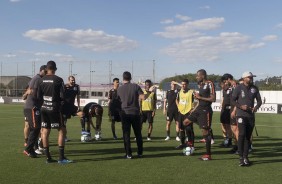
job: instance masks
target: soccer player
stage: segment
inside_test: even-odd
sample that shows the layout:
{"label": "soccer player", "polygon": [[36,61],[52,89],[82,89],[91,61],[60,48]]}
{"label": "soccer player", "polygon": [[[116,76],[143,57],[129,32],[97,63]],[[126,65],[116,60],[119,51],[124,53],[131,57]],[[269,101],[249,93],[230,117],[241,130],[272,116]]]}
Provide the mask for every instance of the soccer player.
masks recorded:
{"label": "soccer player", "polygon": [[221,81],[222,94],[223,94],[222,98],[221,107],[220,119],[222,131],[223,133],[223,143],[220,145],[223,147],[228,147],[232,145],[232,133],[230,124],[231,118],[230,120],[231,115],[231,111],[230,113],[231,107],[231,101],[232,89],[231,85],[228,81],[226,74],[222,76]]}
{"label": "soccer player", "polygon": [[211,129],[212,115],[213,113],[211,105],[213,101],[214,103],[216,99],[216,97],[214,84],[213,82],[208,80],[206,71],[203,69],[197,71],[196,77],[197,81],[200,85],[198,93],[194,93],[194,98],[198,99],[199,103],[197,107],[195,109],[188,117],[183,123],[186,127],[194,122],[197,122],[202,130],[203,136],[205,140],[206,150],[206,154],[204,154],[201,158],[202,161],[211,160],[211,140],[212,138],[211,133]]}
{"label": "soccer player", "polygon": [[113,137],[116,141],[117,138],[115,130],[115,122],[120,122],[121,120],[120,116],[121,104],[120,100],[117,95],[117,90],[119,86],[119,80],[118,78],[114,78],[113,81],[113,87],[109,92],[108,101],[109,99],[109,115],[111,122],[111,128],[113,136]]}
{"label": "soccer player", "polygon": [[[66,84],[65,85],[64,103],[62,107],[62,112],[64,120],[64,124],[66,125],[67,121],[67,119],[70,119],[72,115],[73,116],[79,116],[80,118],[83,116],[83,112],[81,111],[80,110],[80,87],[79,85],[75,83],[75,77],[73,76],[69,76],[68,79],[68,83]],[[66,133],[65,142],[67,142],[69,141],[67,137],[67,130],[66,128]],[[75,98],[77,101],[77,106],[75,106]]]}
{"label": "soccer player", "polygon": [[148,131],[147,140],[150,141],[151,141],[151,134],[153,130],[153,123],[156,110],[156,100],[157,102],[156,93],[153,91],[149,91],[150,87],[152,87],[153,86],[151,80],[146,80],[145,83],[145,89],[143,90],[144,94],[148,96],[145,100],[143,99],[140,100],[141,108],[141,120],[142,126],[147,120],[149,125],[148,127]]}
{"label": "soccer player", "polygon": [[[194,150],[194,134],[193,125],[192,123],[186,126],[184,126],[184,124],[186,121],[190,121],[188,119],[189,114],[190,114],[193,107],[193,95],[194,91],[188,88],[189,82],[188,78],[181,81],[181,89],[178,93],[177,95],[176,102],[179,114],[178,116],[180,134],[181,144],[176,148],[184,148],[187,146],[191,147],[192,153]],[[185,131],[188,139],[187,144],[185,144],[185,139],[186,139],[185,135]]]}
{"label": "soccer player", "polygon": [[[94,102],[89,102],[91,103],[86,104],[83,109],[83,115],[81,119],[82,133],[82,134],[86,134],[90,136],[91,136],[90,125],[92,126],[92,127],[95,131],[95,139],[97,140],[101,140],[101,126],[103,114],[103,110],[102,106]],[[96,126],[94,126],[92,119],[92,117],[96,117]],[[87,126],[85,130],[85,122]]]}
{"label": "soccer player", "polygon": [[170,127],[173,120],[175,121],[176,125],[176,140],[179,141],[180,141],[179,135],[179,131],[178,114],[178,109],[176,104],[176,100],[177,94],[179,91],[176,86],[177,85],[172,82],[171,83],[171,89],[166,92],[166,95],[164,101],[164,105],[163,112],[166,117],[167,122],[166,125],[166,131],[167,135],[165,139],[166,140],[170,140]]}
{"label": "soccer player", "polygon": [[[238,124],[238,129],[239,133],[238,140],[239,164],[239,166],[249,166],[250,162],[248,156],[250,141],[253,129],[255,125],[255,113],[262,104],[261,96],[260,95],[259,90],[253,83],[253,77],[256,77],[250,72],[245,72],[242,74],[243,84],[238,85],[235,89],[232,95],[232,99],[236,106],[236,117]],[[257,103],[256,106],[254,104],[255,98]]]}
{"label": "soccer player", "polygon": [[[40,79],[45,75],[46,71],[46,65],[42,65],[38,74],[33,77],[29,83],[29,86],[24,96],[25,98],[26,96],[26,101],[24,107],[24,112],[25,118],[28,123],[29,131],[27,144],[23,153],[32,158],[35,158],[37,154],[42,154],[38,148],[38,142],[37,142],[41,127],[41,119],[40,106],[42,102],[38,97],[37,99],[37,93],[39,86]],[[35,146],[36,150],[33,150]]]}
{"label": "soccer player", "polygon": [[38,91],[38,98],[44,101],[41,107],[41,120],[43,148],[45,154],[47,158],[46,163],[56,162],[56,160],[53,160],[49,151],[49,136],[52,129],[58,129],[58,137],[59,157],[58,164],[66,164],[74,162],[66,158],[64,153],[65,147],[65,138],[66,128],[63,121],[61,110],[62,104],[64,101],[64,83],[63,79],[56,75],[55,74],[57,69],[55,61],[47,61],[47,73],[41,80]]}

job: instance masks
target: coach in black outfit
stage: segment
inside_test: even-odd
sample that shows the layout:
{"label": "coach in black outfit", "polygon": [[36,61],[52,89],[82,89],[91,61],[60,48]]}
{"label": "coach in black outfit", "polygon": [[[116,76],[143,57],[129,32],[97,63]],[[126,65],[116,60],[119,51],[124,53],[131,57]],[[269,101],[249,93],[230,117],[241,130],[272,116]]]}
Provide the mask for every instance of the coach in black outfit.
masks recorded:
{"label": "coach in black outfit", "polygon": [[[125,158],[130,159],[132,158],[132,154],[130,138],[130,135],[131,125],[132,127],[135,135],[138,148],[138,157],[142,157],[143,153],[143,143],[141,130],[140,117],[140,112],[139,99],[146,99],[146,97],[143,92],[141,88],[136,84],[131,83],[131,73],[127,71],[126,70],[123,74],[123,85],[117,89],[117,94],[121,101],[121,112],[122,128],[123,132],[124,146],[126,153]],[[152,87],[148,90],[153,91],[154,87],[153,85]]]}
{"label": "coach in black outfit", "polygon": [[[236,117],[238,124],[239,133],[238,142],[238,148],[240,160],[239,166],[246,166],[250,165],[250,163],[248,157],[248,152],[250,141],[253,129],[255,125],[255,114],[254,114],[261,105],[262,103],[261,97],[258,89],[253,83],[253,77],[256,77],[250,72],[244,72],[242,76],[243,82],[243,83],[237,86],[232,94],[232,97],[233,103],[237,104],[236,105]],[[256,106],[254,106],[254,102],[255,98],[257,102]]]}

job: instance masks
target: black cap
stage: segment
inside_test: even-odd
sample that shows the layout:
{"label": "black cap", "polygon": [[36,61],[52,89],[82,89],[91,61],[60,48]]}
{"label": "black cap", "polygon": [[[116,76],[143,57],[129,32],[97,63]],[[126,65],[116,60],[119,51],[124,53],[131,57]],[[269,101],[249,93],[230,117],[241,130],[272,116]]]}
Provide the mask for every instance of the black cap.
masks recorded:
{"label": "black cap", "polygon": [[40,68],[40,71],[48,69],[47,68],[47,66],[46,65],[42,65]]}
{"label": "black cap", "polygon": [[53,61],[48,61],[47,64],[47,69],[53,70],[57,70],[56,65],[57,64]]}

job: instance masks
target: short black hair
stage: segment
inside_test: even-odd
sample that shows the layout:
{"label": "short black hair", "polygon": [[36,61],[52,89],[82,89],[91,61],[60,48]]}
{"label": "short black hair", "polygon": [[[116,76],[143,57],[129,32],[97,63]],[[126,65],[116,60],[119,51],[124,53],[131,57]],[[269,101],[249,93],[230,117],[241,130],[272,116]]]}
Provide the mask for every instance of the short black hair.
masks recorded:
{"label": "short black hair", "polygon": [[207,74],[206,70],[202,69],[198,70],[197,73],[199,73],[205,76],[206,78]]}
{"label": "short black hair", "polygon": [[187,79],[183,79],[182,82],[186,82],[184,83],[189,84],[189,80]]}
{"label": "short black hair", "polygon": [[115,78],[114,77],[113,82],[118,81],[119,81],[119,78]]}
{"label": "short black hair", "polygon": [[231,74],[227,73],[225,73],[222,77],[226,78],[224,79],[226,80],[230,79],[233,80],[233,76]]}
{"label": "short black hair", "polygon": [[126,70],[123,74],[123,80],[129,81],[133,78],[131,78],[131,73],[127,71]]}
{"label": "short black hair", "polygon": [[150,83],[151,85],[152,81],[149,79],[148,79],[144,82],[146,83]]}
{"label": "short black hair", "polygon": [[57,64],[53,61],[51,60],[47,62],[47,69],[56,71],[57,70],[56,65]]}

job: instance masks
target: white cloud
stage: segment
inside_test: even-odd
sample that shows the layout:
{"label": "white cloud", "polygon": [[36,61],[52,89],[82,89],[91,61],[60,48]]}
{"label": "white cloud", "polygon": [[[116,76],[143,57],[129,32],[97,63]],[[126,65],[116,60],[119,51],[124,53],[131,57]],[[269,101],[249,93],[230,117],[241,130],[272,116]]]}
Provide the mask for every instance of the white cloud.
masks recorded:
{"label": "white cloud", "polygon": [[251,44],[249,46],[250,49],[254,49],[262,47],[266,44],[262,42],[259,43]]}
{"label": "white cloud", "polygon": [[282,28],[282,23],[280,23],[275,26],[278,28]]}
{"label": "white cloud", "polygon": [[123,36],[120,36],[107,34],[103,31],[98,31],[90,29],[84,30],[79,29],[74,31],[66,29],[58,28],[53,29],[35,30],[30,30],[24,33],[23,35],[33,40],[40,41],[48,43],[57,44],[65,44],[77,48],[89,50],[97,52],[116,51],[122,51],[129,50],[133,49],[137,47],[137,42],[129,39]]}
{"label": "white cloud", "polygon": [[242,34],[237,32],[224,32],[216,36],[201,36],[192,38],[188,38],[181,41],[173,44],[162,50],[162,52],[170,56],[177,58],[178,61],[190,62],[199,61],[214,61],[219,59],[221,54],[226,53],[245,51],[251,49],[262,47],[264,43],[252,44],[248,36]]}
{"label": "white cloud", "polygon": [[206,9],[206,10],[210,9],[210,6],[207,5],[205,6],[200,7],[200,9]]}
{"label": "white cloud", "polygon": [[181,21],[186,21],[191,20],[191,18],[187,16],[179,15],[181,14],[177,14],[174,16],[178,19],[183,20]]}
{"label": "white cloud", "polygon": [[15,3],[16,2],[20,2],[22,0],[10,0],[10,2]]}
{"label": "white cloud", "polygon": [[212,30],[218,28],[224,23],[224,18],[222,17],[218,17],[220,18],[214,17],[216,18],[209,18],[192,21],[188,21],[181,24],[180,25],[168,26],[164,28],[166,30],[163,32],[156,32],[153,34],[167,38],[185,38],[197,36],[201,35],[203,34],[198,31],[203,31]]}
{"label": "white cloud", "polygon": [[10,54],[3,55],[3,57],[8,58],[13,58],[18,56],[16,54],[8,53]]}
{"label": "white cloud", "polygon": [[164,24],[170,24],[174,22],[173,19],[166,19],[164,20],[163,20],[159,23]]}
{"label": "white cloud", "polygon": [[278,36],[276,35],[267,35],[263,37],[262,40],[265,41],[274,41],[278,40]]}

